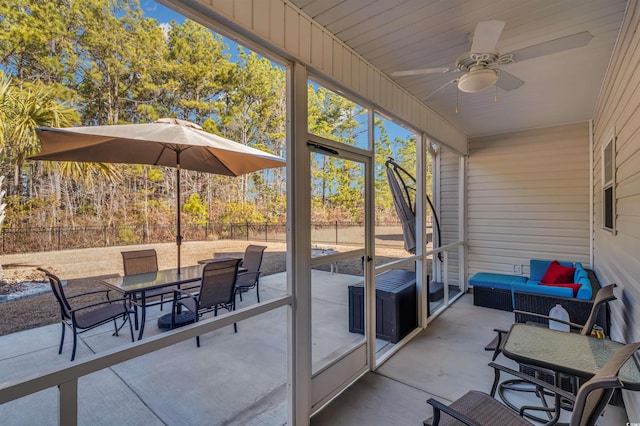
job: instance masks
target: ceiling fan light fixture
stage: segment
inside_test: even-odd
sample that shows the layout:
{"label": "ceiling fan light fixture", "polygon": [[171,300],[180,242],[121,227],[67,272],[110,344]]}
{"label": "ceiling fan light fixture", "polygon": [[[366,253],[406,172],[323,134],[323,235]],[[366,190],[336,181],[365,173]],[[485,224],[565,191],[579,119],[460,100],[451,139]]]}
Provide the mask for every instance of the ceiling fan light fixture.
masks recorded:
{"label": "ceiling fan light fixture", "polygon": [[496,84],[497,80],[497,72],[491,69],[483,68],[470,71],[458,79],[458,89],[467,93],[477,93],[490,88]]}

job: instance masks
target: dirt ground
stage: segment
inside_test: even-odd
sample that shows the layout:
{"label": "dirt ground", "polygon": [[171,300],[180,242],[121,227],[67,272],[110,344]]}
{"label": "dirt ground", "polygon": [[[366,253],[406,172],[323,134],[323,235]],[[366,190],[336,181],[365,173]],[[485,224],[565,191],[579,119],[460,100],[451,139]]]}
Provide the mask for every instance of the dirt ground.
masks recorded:
{"label": "dirt ground", "polygon": [[[6,282],[0,284],[0,294],[11,292],[11,283],[18,281],[44,281],[44,274],[36,270],[37,266],[43,268],[68,281],[65,291],[67,296],[105,288],[95,278],[122,274],[122,262],[121,251],[149,248],[155,248],[158,254],[159,269],[166,269],[176,267],[176,245],[171,243],[149,245],[129,246],[68,250],[21,254],[5,255],[0,257]],[[286,271],[286,245],[282,243],[222,240],[215,241],[183,242],[181,253],[182,265],[194,265],[201,259],[214,257],[221,254],[242,257],[247,244],[266,245],[262,268],[263,274],[268,275]],[[0,336],[23,330],[55,323],[60,319],[59,308],[52,293],[43,294],[0,304]],[[362,275],[362,266],[360,261],[339,262],[339,273]],[[378,262],[406,256],[402,250],[390,249],[376,253],[383,256]],[[99,300],[95,296],[76,299],[78,303],[83,304]],[[347,248],[336,247],[342,252]]]}

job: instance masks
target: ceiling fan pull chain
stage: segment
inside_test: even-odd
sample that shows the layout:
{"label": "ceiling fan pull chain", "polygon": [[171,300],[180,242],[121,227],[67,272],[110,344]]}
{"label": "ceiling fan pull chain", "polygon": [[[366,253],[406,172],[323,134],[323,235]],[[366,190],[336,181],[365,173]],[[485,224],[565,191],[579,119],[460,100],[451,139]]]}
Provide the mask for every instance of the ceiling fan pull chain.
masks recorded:
{"label": "ceiling fan pull chain", "polygon": [[456,84],[456,105],[455,112],[458,113],[459,113],[459,106],[458,108],[459,100],[459,90]]}
{"label": "ceiling fan pull chain", "polygon": [[495,95],[494,102],[498,103],[498,88],[496,83],[495,88]]}

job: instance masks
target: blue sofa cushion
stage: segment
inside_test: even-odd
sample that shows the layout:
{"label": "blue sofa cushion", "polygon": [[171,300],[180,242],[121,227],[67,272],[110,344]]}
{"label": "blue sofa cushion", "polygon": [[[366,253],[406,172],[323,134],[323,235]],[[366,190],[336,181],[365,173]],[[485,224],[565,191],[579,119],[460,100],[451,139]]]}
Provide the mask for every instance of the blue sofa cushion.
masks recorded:
{"label": "blue sofa cushion", "polygon": [[574,274],[574,282],[578,282],[581,278],[588,278],[588,275],[586,271],[583,267],[581,263],[577,262],[576,262],[574,266],[576,270]]}
{"label": "blue sofa cushion", "polygon": [[593,291],[591,283],[588,277],[587,271],[583,268],[582,263],[576,262],[574,266],[576,270],[574,274],[574,283],[582,284],[576,296],[577,299],[591,300],[593,295]]}
{"label": "blue sofa cushion", "polygon": [[587,300],[591,300],[593,296],[593,291],[592,286],[590,280],[586,277],[578,280],[577,283],[581,284],[581,286],[579,290],[578,291],[576,298],[579,299]]}
{"label": "blue sofa cushion", "polygon": [[503,274],[479,272],[469,279],[469,284],[473,286],[496,288],[506,290],[512,290],[512,284],[524,284],[526,281],[526,277]]}
{"label": "blue sofa cushion", "polygon": [[532,283],[528,282],[521,284],[513,284],[512,289],[515,292],[521,292],[539,294],[561,297],[573,298],[573,290],[570,288],[557,287],[545,286],[540,285],[536,282]]}
{"label": "blue sofa cushion", "polygon": [[[550,260],[544,260],[532,259],[530,262],[530,272],[531,278],[527,279],[526,277],[506,274],[479,272],[469,279],[469,285],[489,288],[548,295],[562,297],[573,298],[573,290],[569,288],[543,286],[539,285],[542,278],[552,261]],[[576,299],[591,300],[593,295],[593,290],[587,273],[580,262],[576,262],[575,265],[571,262],[559,262],[562,266],[575,267],[574,278],[573,282],[582,285],[577,293]]]}

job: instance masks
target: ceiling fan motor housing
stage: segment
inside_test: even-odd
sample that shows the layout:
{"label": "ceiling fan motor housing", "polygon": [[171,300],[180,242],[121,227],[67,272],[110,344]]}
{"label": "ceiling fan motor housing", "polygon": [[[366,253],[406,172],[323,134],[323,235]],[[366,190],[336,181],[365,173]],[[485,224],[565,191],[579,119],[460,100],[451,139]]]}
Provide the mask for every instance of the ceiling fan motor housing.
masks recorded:
{"label": "ceiling fan motor housing", "polygon": [[487,68],[483,66],[478,66],[472,68],[469,72],[460,77],[458,81],[458,89],[464,92],[471,93],[477,93],[493,87],[497,81],[497,73],[495,70]]}

